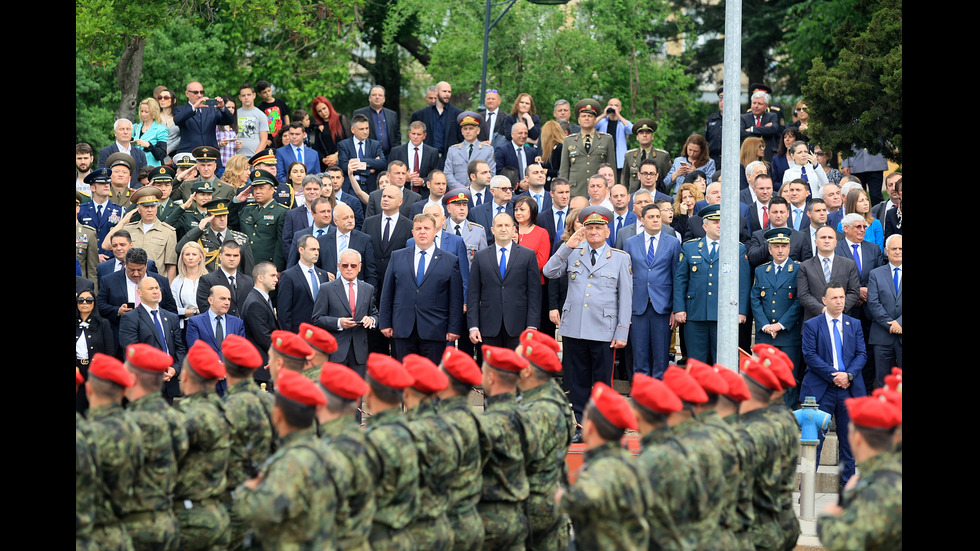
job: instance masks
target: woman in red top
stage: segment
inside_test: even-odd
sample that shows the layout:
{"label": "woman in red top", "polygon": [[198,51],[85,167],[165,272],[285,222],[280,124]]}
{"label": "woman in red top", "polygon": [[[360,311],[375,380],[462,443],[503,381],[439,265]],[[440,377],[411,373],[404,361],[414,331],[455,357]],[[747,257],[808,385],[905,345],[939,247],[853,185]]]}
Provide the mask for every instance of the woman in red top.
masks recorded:
{"label": "woman in red top", "polygon": [[[518,231],[515,239],[518,244],[535,251],[540,273],[550,256],[550,237],[546,230],[536,225],[538,209],[536,201],[532,197],[525,195],[517,198],[514,203],[514,216],[517,223]],[[543,275],[540,283],[545,284]]]}

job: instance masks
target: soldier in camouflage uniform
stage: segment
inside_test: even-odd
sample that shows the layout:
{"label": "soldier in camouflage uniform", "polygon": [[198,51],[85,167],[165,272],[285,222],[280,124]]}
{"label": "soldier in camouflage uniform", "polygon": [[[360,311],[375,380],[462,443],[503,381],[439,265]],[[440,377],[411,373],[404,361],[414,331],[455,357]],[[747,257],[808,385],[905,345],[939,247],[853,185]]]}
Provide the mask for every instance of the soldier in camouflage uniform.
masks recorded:
{"label": "soldier in camouflage uniform", "polygon": [[221,499],[229,515],[230,549],[241,549],[249,526],[236,513],[233,504],[232,492],[242,483],[256,476],[259,468],[276,449],[276,433],[272,421],[273,395],[258,388],[253,378],[254,371],[263,365],[262,357],[256,348],[245,338],[232,334],[225,337],[221,344],[228,387],[225,395],[224,416],[229,426],[231,439],[227,477],[226,491],[222,494]]}
{"label": "soldier in camouflage uniform", "polygon": [[189,443],[189,451],[179,465],[174,504],[180,528],[182,550],[209,550],[226,548],[230,541],[228,513],[220,500],[227,487],[227,472],[231,439],[229,428],[224,419],[223,404],[214,389],[218,379],[226,376],[226,372],[216,352],[201,339],[188,350],[180,375],[180,389],[184,396],[178,408],[184,417]]}
{"label": "soldier in camouflage uniform", "polygon": [[289,370],[303,375],[307,367],[307,359],[312,356],[313,350],[305,340],[295,333],[283,330],[276,330],[271,333],[271,344],[268,354],[268,368],[273,382],[278,381],[278,374],[284,370]]}
{"label": "soldier in camouflage uniform", "polygon": [[455,532],[453,551],[480,551],[485,536],[483,522],[476,509],[482,492],[483,466],[491,448],[491,443],[482,431],[478,416],[468,404],[468,397],[473,387],[482,384],[482,373],[470,355],[450,346],[444,353],[440,368],[447,376],[449,385],[439,393],[438,414],[448,422],[459,434],[462,447],[460,463],[449,487],[450,502],[447,517]]}
{"label": "soldier in camouflage uniform", "polygon": [[330,355],[337,351],[338,347],[335,337],[326,330],[306,322],[301,323],[297,332],[309,345],[313,351],[313,355],[307,362],[307,366],[303,373],[309,379],[315,381],[320,380],[321,366],[329,360]]}
{"label": "soldier in camouflage uniform", "polygon": [[[76,411],[76,551],[87,551],[97,549],[92,539],[92,529],[100,485],[99,478],[94,457],[94,443],[90,441],[88,434],[89,429],[88,423],[82,415]],[[79,385],[83,384],[84,378],[76,367],[76,394]]]}
{"label": "soldier in camouflage uniform", "polygon": [[131,539],[122,521],[129,514],[139,512],[140,505],[136,495],[136,483],[144,460],[141,446],[142,434],[139,427],[124,411],[121,404],[125,388],[132,386],[130,374],[116,358],[96,353],[89,366],[89,377],[86,383],[86,393],[90,406],[88,412],[88,435],[99,476],[100,491],[96,498],[94,524],[92,531],[92,539],[101,550],[133,550]]}
{"label": "soldier in camouflage uniform", "polygon": [[561,484],[565,485],[568,481],[565,457],[576,430],[574,415],[567,398],[553,377],[561,373],[562,365],[557,353],[561,349],[554,338],[534,329],[527,329],[522,333],[518,353],[524,356],[529,364],[520,374],[518,383],[522,398],[520,406],[527,421],[528,447],[525,459],[529,488],[529,495],[526,508],[530,532],[527,546],[528,550],[565,550],[568,546],[568,519],[560,513],[553,497]]}
{"label": "soldier in camouflage uniform", "polygon": [[582,437],[587,449],[583,466],[574,485],[556,495],[562,511],[568,514],[574,527],[575,548],[588,549],[647,550],[649,535],[646,511],[653,498],[646,480],[639,473],[630,454],[620,443],[626,429],[637,430],[636,421],[626,399],[606,384],[597,381],[583,415]]}
{"label": "soldier in camouflage uniform", "polygon": [[367,419],[366,442],[367,460],[376,482],[375,489],[376,510],[370,536],[370,548],[376,551],[416,549],[405,530],[412,522],[419,510],[419,476],[418,457],[413,438],[407,427],[408,423],[401,409],[402,391],[415,381],[396,359],[376,353],[370,353],[367,364],[367,381],[369,389],[365,397],[365,405],[373,415]]}
{"label": "soldier in camouflage uniform", "polygon": [[174,364],[170,355],[150,345],[138,343],[128,346],[125,355],[125,366],[135,379],[135,385],[125,392],[129,401],[126,408],[127,414],[140,428],[143,434],[142,447],[145,461],[139,473],[136,490],[141,506],[141,510],[122,519],[137,550],[175,551],[179,548],[180,538],[178,523],[173,513],[171,500],[176,482],[178,463],[188,451],[188,439],[181,416],[167,402],[161,393],[164,375]]}
{"label": "soldier in camouflage uniform", "polygon": [[282,440],[281,447],[262,465],[260,475],[244,482],[237,488],[234,503],[236,514],[251,525],[255,542],[263,549],[276,550],[307,549],[334,550],[334,519],[338,501],[338,489],[330,475],[325,450],[316,437],[313,425],[317,406],[326,404],[327,399],[316,384],[303,376],[289,371],[282,371],[277,381],[273,422]]}
{"label": "soldier in camouflage uniform", "polygon": [[418,455],[420,492],[419,497],[419,511],[415,519],[406,530],[418,549],[449,549],[453,547],[454,533],[446,515],[450,502],[450,486],[462,458],[463,444],[460,435],[447,421],[436,414],[435,403],[436,393],[448,387],[448,378],[429,359],[413,354],[407,354],[403,359],[404,367],[414,379],[413,384],[404,390],[403,398],[409,423],[408,428],[413,437]]}
{"label": "soldier in camouflage uniform", "polygon": [[374,476],[369,467],[365,435],[356,419],[361,399],[369,389],[361,376],[347,366],[325,361],[321,366],[319,382],[328,400],[326,405],[317,407],[318,431],[324,446],[334,451],[338,456],[328,467],[340,490],[335,522],[337,548],[342,551],[370,551],[369,540],[373,518],[376,509]]}
{"label": "soldier in camouflage uniform", "polygon": [[902,424],[902,411],[892,402],[881,396],[846,399],[852,429],[848,435],[856,461],[860,468],[860,478],[853,486],[845,489],[840,505],[829,505],[817,521],[817,532],[822,544],[828,551],[858,549],[886,549],[893,550],[902,548],[902,466],[891,452],[896,428]]}
{"label": "soldier in camouflage uniform", "polygon": [[696,466],[670,428],[672,416],[683,408],[681,401],[662,381],[641,373],[636,373],[633,378],[631,392],[633,409],[641,436],[642,451],[637,460],[637,467],[641,475],[649,481],[655,498],[649,505],[646,518],[650,527],[650,550],[693,550],[693,535],[696,529],[692,522],[692,509],[703,494],[703,484]]}
{"label": "soldier in camouflage uniform", "polygon": [[528,361],[511,350],[484,345],[482,351],[484,357],[482,385],[486,394],[485,414],[481,419],[482,428],[491,441],[492,449],[483,469],[483,482],[481,499],[478,508],[485,530],[484,549],[488,551],[497,550],[523,549],[528,533],[528,523],[525,511],[525,502],[529,495],[529,489],[524,458],[527,447],[527,438],[523,414],[516,400],[518,374],[528,366]]}
{"label": "soldier in camouflage uniform", "polygon": [[[735,371],[716,364],[716,372],[724,379],[728,386],[728,391],[718,397],[716,410],[720,418],[730,427],[735,430],[742,449],[746,450],[746,443],[743,437],[738,432],[741,427],[741,420],[739,414],[739,409],[742,402],[750,398],[749,390],[741,376]],[[753,458],[749,457],[743,463],[743,483],[738,500],[737,513],[737,522],[734,533],[737,540],[751,544],[751,538],[748,531],[754,522],[753,503],[753,479],[748,470]]]}

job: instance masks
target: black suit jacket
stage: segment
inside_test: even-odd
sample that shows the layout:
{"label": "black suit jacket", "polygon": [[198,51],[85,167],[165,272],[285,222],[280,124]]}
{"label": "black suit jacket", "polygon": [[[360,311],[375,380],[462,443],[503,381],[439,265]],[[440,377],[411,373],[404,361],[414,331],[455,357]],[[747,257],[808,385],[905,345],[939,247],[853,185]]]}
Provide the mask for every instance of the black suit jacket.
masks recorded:
{"label": "black suit jacket", "polygon": [[[398,212],[405,217],[411,219],[411,211],[412,205],[421,199],[421,195],[415,192],[408,187],[402,187],[403,196],[403,200]],[[381,204],[381,198],[383,190],[375,190],[369,194],[369,201],[365,210],[365,219],[382,213]]]}
{"label": "black suit jacket", "polygon": [[[362,265],[358,278],[374,286],[378,280],[377,265],[374,250],[370,236],[355,229],[350,232],[348,247],[358,251],[361,255]],[[339,261],[337,250],[336,236],[337,230],[335,226],[330,226],[329,230],[318,240],[320,244],[320,252],[317,265],[328,273],[338,273],[337,265]],[[286,267],[291,267],[297,264],[299,259],[298,250],[294,247]],[[309,227],[295,233],[294,242],[302,235],[309,235],[313,233],[313,228]]]}
{"label": "black suit jacket", "polygon": [[[100,316],[108,321],[113,331],[114,342],[119,343],[119,330],[120,318],[118,314],[119,307],[128,302],[128,291],[125,270],[119,270],[99,279],[99,292],[96,297]],[[146,276],[155,278],[161,287],[162,297],[160,307],[164,310],[176,313],[177,307],[167,278],[158,274],[148,272]]]}
{"label": "black suit jacket", "polygon": [[236,272],[235,277],[237,285],[237,290],[231,286],[223,271],[219,269],[200,278],[196,297],[199,310],[203,313],[210,308],[208,297],[212,286],[217,285],[228,287],[231,292],[231,305],[228,314],[244,319],[242,312],[244,302],[253,287],[254,283],[251,277],[240,271]]}
{"label": "black suit jacket", "polygon": [[[293,243],[297,232],[309,227],[308,218],[309,209],[305,204],[289,210],[286,215],[286,219],[283,228],[283,241],[282,245],[284,254],[284,258],[290,259],[292,254],[296,252]],[[287,267],[291,265],[287,261]]]}
{"label": "black suit jacket", "polygon": [[[556,221],[553,209],[550,206],[542,212],[539,212],[537,221],[538,225],[544,228],[548,232],[551,239],[552,249],[554,246],[555,240],[561,238],[561,236],[556,234]],[[563,216],[563,222],[567,227],[567,215],[570,210],[566,205],[565,212],[565,216]]]}
{"label": "black suit jacket", "polygon": [[[800,264],[798,279],[799,300],[803,310],[804,321],[821,314],[824,308],[822,301],[827,284],[823,271],[822,258],[817,255],[812,258]],[[845,288],[845,311],[851,310],[860,299],[860,278],[855,263],[851,260],[835,254],[831,270],[831,280],[842,284]]]}
{"label": "black suit jacket", "polygon": [[[462,141],[463,139],[460,127],[456,121],[457,117],[462,111],[459,107],[448,103],[444,108],[444,124],[443,147],[440,151],[440,158],[438,168],[442,169],[444,162],[444,158],[449,146],[453,145]],[[412,113],[411,122],[422,121],[426,126],[426,136],[423,142],[434,147],[435,143],[434,124],[435,117],[437,116],[437,111],[433,104]]]}
{"label": "black suit jacket", "polygon": [[[754,136],[763,138],[766,144],[765,157],[765,161],[772,162],[773,157],[777,153],[782,134],[783,129],[779,122],[779,118],[777,114],[768,110],[761,116],[761,126],[750,132],[746,131],[750,127],[755,127],[755,119],[753,113],[743,113],[740,118],[741,122],[740,140],[743,141],[748,137]],[[765,126],[771,122],[772,126]]]}
{"label": "black suit jacket", "polygon": [[[491,231],[493,218],[496,212],[496,205],[492,199],[477,207],[470,209],[467,218],[471,221],[481,225],[484,229],[486,233],[488,244],[493,244],[493,236]],[[505,209],[509,213],[513,216],[514,213],[513,202],[508,202]]]}
{"label": "black suit jacket", "polygon": [[[177,313],[162,308],[158,308],[158,313],[166,341],[166,349],[162,346],[156,326],[151,316],[143,306],[139,306],[121,317],[119,325],[119,342],[121,350],[125,350],[130,344],[139,343],[149,344],[170,354],[174,361],[173,366],[179,376],[182,363],[187,350],[180,326]],[[174,376],[164,386],[169,396],[180,396],[178,377]]]}
{"label": "black suit jacket", "polygon": [[[308,281],[309,276],[303,267],[298,264],[282,272],[278,286],[277,307],[281,327],[285,330],[293,332],[298,331],[300,324],[311,321],[314,298],[311,292]],[[324,285],[328,280],[328,273],[320,268],[314,267],[320,286]]]}
{"label": "black suit jacket", "polygon": [[[439,168],[439,153],[430,145],[423,141],[421,149],[421,154],[419,170],[419,177],[425,179],[433,169]],[[409,173],[413,172],[414,164],[414,145],[409,142],[392,149],[388,160],[399,160],[406,163]]]}
{"label": "black suit jacket", "polygon": [[477,327],[483,336],[494,337],[503,334],[510,337],[517,337],[526,328],[539,326],[542,286],[535,251],[517,244],[509,246],[505,277],[501,278],[495,245],[482,249],[475,254],[470,269],[470,280],[467,299],[467,330]]}
{"label": "black suit jacket", "polygon": [[[174,124],[180,128],[180,143],[177,149],[176,153],[191,152],[197,147],[206,145],[218,148],[215,127],[219,125],[229,125],[234,123],[234,116],[226,108],[218,109],[210,107],[201,107],[195,112],[189,102],[173,107]],[[219,158],[216,166],[222,166]]]}
{"label": "black suit jacket", "polygon": [[412,221],[400,215],[390,232],[388,246],[382,246],[384,215],[380,214],[366,219],[364,225],[364,231],[371,239],[377,264],[378,283],[375,296],[379,296],[389,264],[392,252],[404,248],[408,239],[412,237]]}
{"label": "black suit jacket", "polygon": [[[343,278],[338,278],[326,284],[321,289],[314,304],[312,316],[312,323],[330,332],[336,338],[338,349],[330,357],[330,361],[337,363],[344,363],[348,356],[351,347],[353,347],[355,363],[365,365],[369,354],[368,343],[368,330],[361,324],[349,329],[338,330],[338,318],[352,317],[347,284]],[[359,322],[365,316],[374,317],[375,329],[377,330],[379,319],[374,290],[374,286],[359,280],[356,287],[355,320]]]}
{"label": "black suit jacket", "polygon": [[[256,346],[262,357],[264,366],[268,365],[268,353],[271,343],[271,333],[280,328],[278,320],[271,306],[257,289],[253,288],[246,297],[242,309],[243,315],[241,317],[245,324],[246,338]],[[256,370],[254,376],[255,380],[267,382],[272,380],[268,370],[265,366]]]}
{"label": "black suit jacket", "polygon": [[[750,240],[746,245],[749,263],[752,269],[772,259],[768,247],[768,243],[763,235],[769,230],[759,230],[754,232]],[[813,256],[810,243],[808,232],[795,231],[789,228],[790,233],[790,258],[798,262],[802,262],[807,260]]]}
{"label": "black suit jacket", "polygon": [[[398,114],[390,108],[382,107],[386,124],[386,131],[388,138],[389,144],[388,148],[381,147],[386,155],[394,148],[402,144],[398,118]],[[369,138],[371,139],[378,140],[374,117],[373,109],[369,106],[354,110],[353,115],[362,114],[368,118],[370,131]]]}

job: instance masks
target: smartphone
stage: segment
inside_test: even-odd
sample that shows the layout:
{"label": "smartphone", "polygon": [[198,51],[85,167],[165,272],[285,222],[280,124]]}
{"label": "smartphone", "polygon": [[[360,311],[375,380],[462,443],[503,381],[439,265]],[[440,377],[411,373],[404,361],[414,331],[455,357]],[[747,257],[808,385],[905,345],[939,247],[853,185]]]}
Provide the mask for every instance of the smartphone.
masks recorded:
{"label": "smartphone", "polygon": [[358,163],[358,170],[363,171],[363,170],[367,170],[367,163],[364,161],[362,161]]}
{"label": "smartphone", "polygon": [[216,107],[217,103],[217,100],[212,98],[205,101],[204,104],[211,107]]}
{"label": "smartphone", "polygon": [[135,302],[127,302],[126,304],[127,308],[132,309],[136,308],[135,307]]}

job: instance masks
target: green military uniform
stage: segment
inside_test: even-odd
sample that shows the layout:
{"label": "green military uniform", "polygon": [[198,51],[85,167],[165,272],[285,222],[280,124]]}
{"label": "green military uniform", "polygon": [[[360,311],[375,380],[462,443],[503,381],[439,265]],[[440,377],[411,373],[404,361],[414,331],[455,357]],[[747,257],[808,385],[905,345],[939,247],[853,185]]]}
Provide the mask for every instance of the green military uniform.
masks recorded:
{"label": "green military uniform", "polygon": [[136,495],[137,479],[144,460],[141,444],[142,434],[139,427],[123,410],[120,403],[98,407],[88,409],[89,435],[93,446],[97,469],[101,476],[101,494],[97,499],[92,537],[100,549],[133,549],[131,539],[122,523],[126,516],[140,511],[140,505]]}
{"label": "green military uniform", "polygon": [[101,498],[99,494],[100,480],[94,457],[95,449],[87,434],[88,424],[80,414],[76,411],[76,551],[86,551],[98,549],[92,539],[92,533],[97,501]]}
{"label": "green military uniform", "polygon": [[240,549],[249,525],[238,517],[232,505],[231,493],[240,484],[256,476],[259,468],[270,456],[275,449],[275,430],[272,425],[271,414],[273,395],[262,391],[250,377],[228,387],[225,397],[224,408],[224,416],[230,428],[231,440],[227,473],[227,491],[221,496],[229,515],[230,549]]}
{"label": "green military uniform", "polygon": [[650,484],[655,499],[649,504],[646,517],[650,530],[650,550],[689,550],[695,548],[697,511],[706,507],[702,480],[697,465],[692,461],[683,445],[678,441],[669,427],[665,426],[654,430],[643,436],[641,440],[642,451],[637,459],[637,470]]}
{"label": "green military uniform", "polygon": [[526,509],[531,536],[528,543],[528,550],[565,550],[568,546],[568,520],[561,515],[554,498],[560,484],[567,484],[567,467],[565,456],[576,430],[575,419],[566,395],[553,379],[534,388],[523,390],[521,405],[526,422],[528,438],[527,453],[525,459],[529,488],[529,495]]}
{"label": "green military uniform", "polygon": [[516,401],[515,392],[487,396],[484,416],[481,420],[482,428],[491,442],[492,448],[484,466],[482,492],[478,508],[485,530],[484,549],[489,551],[497,549],[511,549],[521,546],[526,539],[529,527],[524,509],[529,493],[529,487],[524,460],[527,443],[523,415]]}
{"label": "green military uniform", "polygon": [[747,505],[750,500],[750,493],[747,489],[742,467],[746,452],[734,430],[720,418],[716,410],[705,410],[698,415],[723,458],[723,473],[726,489],[722,495],[722,523],[718,528],[725,533],[725,538],[731,538],[730,544],[726,545],[725,549],[752,549],[752,545],[748,542],[748,538],[736,536],[740,531],[740,523],[738,519],[738,507],[741,501]]}
{"label": "green military uniform", "polygon": [[453,528],[448,521],[447,513],[450,503],[450,487],[462,459],[463,445],[462,438],[450,423],[438,416],[433,400],[426,400],[407,412],[408,428],[414,439],[418,456],[420,493],[418,514],[406,531],[418,549],[451,549],[454,542]]}
{"label": "green military uniform", "polygon": [[119,188],[110,185],[111,194],[110,192],[110,202],[121,206],[130,205],[131,203],[130,197],[132,193],[137,191],[129,187]]}
{"label": "green military uniform", "polygon": [[97,268],[99,261],[98,255],[100,246],[95,228],[81,224],[76,218],[76,258],[81,268],[82,276],[95,283],[97,291]]}
{"label": "green military uniform", "polygon": [[829,551],[858,549],[875,550],[902,550],[902,469],[894,454],[885,452],[868,459],[860,465],[860,477],[854,489],[845,491],[842,501],[843,513],[839,516],[819,515],[817,522],[817,532],[822,545]]}
{"label": "green military uniform", "polygon": [[775,433],[779,446],[779,463],[771,466],[774,470],[778,469],[781,474],[779,481],[780,486],[778,515],[780,527],[783,534],[783,549],[792,549],[798,540],[801,532],[799,521],[793,509],[794,501],[793,493],[799,488],[796,478],[800,457],[800,447],[801,429],[794,414],[781,398],[766,409],[767,418],[777,427]]}
{"label": "green military uniform", "polygon": [[752,482],[752,517],[747,529],[753,545],[758,549],[782,549],[783,533],[779,522],[782,489],[780,484],[781,472],[779,468],[781,449],[777,426],[768,418],[766,409],[762,408],[741,414],[742,426],[738,434],[745,447],[747,460],[744,466],[746,478]]}
{"label": "green military uniform", "polygon": [[354,416],[344,416],[319,426],[319,431],[324,445],[337,453],[337,458],[329,467],[337,483],[340,494],[335,519],[337,548],[342,551],[370,551],[369,541],[373,517],[376,510],[375,491],[375,480],[369,465],[365,434],[360,428]]}
{"label": "green military uniform", "polygon": [[672,166],[672,161],[667,151],[660,149],[651,146],[644,154],[644,150],[640,148],[631,149],[626,152],[624,160],[624,166],[620,175],[620,184],[626,186],[630,195],[639,189],[639,182],[638,175],[640,171],[640,163],[647,159],[652,159],[656,164],[658,172],[657,183],[662,183],[664,177]]}
{"label": "green military uniform", "polygon": [[179,190],[175,190],[174,194],[186,205],[193,192],[192,190],[193,186],[199,183],[208,183],[213,190],[212,199],[219,199],[230,202],[240,191],[233,186],[220,180],[215,176],[208,180],[198,179],[191,181],[186,181],[180,186]]}
{"label": "green military uniform", "polygon": [[[281,273],[286,268],[282,244],[283,230],[286,216],[289,210],[273,199],[263,206],[256,203],[247,203],[241,202],[236,199],[229,204],[229,226],[236,227],[248,236],[256,262],[271,261]],[[253,185],[260,183],[274,185],[275,178],[263,171],[253,171]],[[256,181],[256,173],[260,173],[262,180]]]}
{"label": "green military uniform", "polygon": [[724,510],[725,498],[722,494],[729,489],[724,477],[724,458],[702,423],[692,417],[673,427],[674,433],[681,444],[688,452],[701,474],[704,490],[704,499],[701,503],[706,508],[697,510],[696,516],[694,548],[700,550],[719,549],[718,542],[723,540],[733,545],[734,539],[730,530],[722,527]]}
{"label": "green military uniform", "polygon": [[569,515],[574,527],[576,548],[603,550],[644,550],[648,548],[649,530],[645,515],[647,506],[652,500],[647,482],[639,475],[628,451],[616,440],[586,451],[583,466],[574,485],[568,488],[561,500],[561,510]]}
{"label": "green military uniform", "polygon": [[180,539],[177,521],[172,511],[171,500],[176,482],[178,463],[188,451],[188,441],[182,418],[166,401],[160,393],[151,393],[128,403],[127,414],[140,428],[143,435],[142,442],[144,462],[137,481],[136,491],[142,506],[140,512],[124,518],[123,522],[129,533],[135,549],[178,550]]}
{"label": "green military uniform", "polygon": [[485,534],[482,520],[476,509],[482,492],[484,458],[488,456],[492,444],[482,431],[477,416],[469,406],[467,396],[454,396],[440,401],[437,407],[439,414],[452,425],[460,437],[462,446],[461,459],[455,475],[450,482],[449,492],[450,502],[447,518],[455,531],[454,550],[459,551],[479,550]]}
{"label": "green military uniform", "polygon": [[414,519],[419,510],[419,473],[418,458],[413,439],[402,411],[398,407],[388,409],[369,417],[367,421],[366,440],[367,459],[376,482],[375,491],[376,509],[370,535],[370,546],[374,551],[415,549],[404,530]]}
{"label": "green military uniform", "polygon": [[604,163],[609,163],[615,166],[614,145],[613,137],[606,133],[592,130],[590,147],[586,148],[586,135],[582,133],[571,134],[564,139],[563,144],[559,176],[568,180],[571,186],[571,197],[582,196],[588,197],[588,178],[597,173],[599,166]]}
{"label": "green military uniform", "polygon": [[255,541],[264,549],[277,550],[309,549],[326,550],[334,549],[334,517],[338,500],[336,487],[329,474],[327,460],[320,442],[315,437],[315,430],[311,427],[293,432],[282,438],[282,446],[261,466],[262,479],[254,490],[242,485],[235,490],[234,507],[237,515],[251,525]]}
{"label": "green military uniform", "polygon": [[179,404],[179,410],[183,414],[189,441],[189,450],[179,466],[173,506],[180,525],[182,550],[198,549],[202,550],[221,549],[229,545],[229,520],[227,512],[220,500],[227,487],[227,471],[229,460],[231,436],[222,412],[223,406],[217,395],[210,391],[203,391],[183,398]]}

